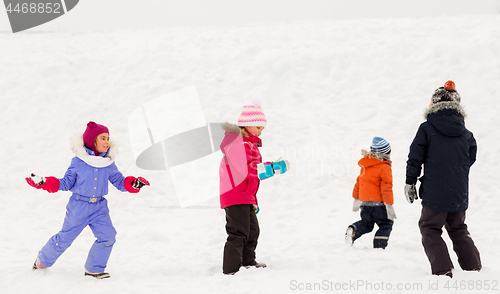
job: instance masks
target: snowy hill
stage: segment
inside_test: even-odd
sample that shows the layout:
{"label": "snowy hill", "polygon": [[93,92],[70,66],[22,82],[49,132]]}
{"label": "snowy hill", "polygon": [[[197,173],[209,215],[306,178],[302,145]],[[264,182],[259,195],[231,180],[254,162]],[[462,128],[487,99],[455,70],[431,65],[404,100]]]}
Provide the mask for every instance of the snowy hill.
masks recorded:
{"label": "snowy hill", "polygon": [[[125,32],[0,34],[0,114],[2,146],[0,225],[0,288],[3,293],[284,293],[309,287],[359,293],[381,290],[381,285],[432,292],[431,284],[437,283],[442,291],[466,293],[458,288],[445,288],[448,278],[431,276],[428,262],[421,245],[417,224],[421,203],[409,205],[404,198],[405,162],[409,147],[434,90],[449,79],[454,80],[468,116],[466,123],[478,141],[478,158],[470,172],[470,204],[467,223],[484,262],[481,273],[461,272],[454,253],[455,277],[452,282],[477,284],[495,280],[499,290],[500,254],[496,247],[500,240],[497,179],[500,175],[493,163],[500,141],[498,136],[500,84],[500,17],[489,16],[329,22],[303,22]],[[257,99],[261,101],[269,122],[262,136],[264,146],[261,151],[266,161],[282,156],[290,160],[293,168],[287,174],[262,183],[259,193],[261,234],[257,251],[258,260],[269,264],[267,269],[242,270],[235,277],[221,275],[222,251],[226,236],[224,213],[218,207],[218,195],[203,205],[180,209],[168,172],[142,170],[136,167],[130,145],[127,117],[141,105],[163,94],[192,85],[196,86],[206,119],[210,122],[235,121],[242,105]],[[45,272],[31,272],[31,265],[38,251],[61,226],[70,192],[51,194],[32,189],[23,180],[31,172],[62,177],[71,160],[70,138],[83,132],[89,119],[110,127],[110,135],[121,145],[117,165],[124,174],[146,177],[153,185],[137,195],[122,193],[111,187],[107,198],[118,236],[108,267],[112,279],[99,281],[83,277],[83,265],[94,238],[89,229],[85,230],[53,267]],[[384,251],[371,249],[373,233],[363,237],[347,248],[342,237],[347,226],[360,216],[351,211],[351,192],[359,171],[360,149],[369,147],[372,136],[384,136],[392,145],[396,220],[388,248]],[[179,117],[190,116],[190,109],[178,109]]]}

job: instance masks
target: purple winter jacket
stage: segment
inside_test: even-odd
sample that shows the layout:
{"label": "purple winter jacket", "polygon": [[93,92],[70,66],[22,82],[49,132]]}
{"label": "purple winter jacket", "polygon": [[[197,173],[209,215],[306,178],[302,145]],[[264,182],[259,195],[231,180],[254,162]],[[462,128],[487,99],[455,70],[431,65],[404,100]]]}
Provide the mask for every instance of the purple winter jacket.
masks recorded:
{"label": "purple winter jacket", "polygon": [[59,178],[59,191],[69,191],[82,196],[99,198],[108,194],[108,181],[112,183],[118,190],[125,192],[124,183],[125,178],[118,169],[112,158],[108,154],[114,146],[112,145],[107,153],[102,154],[96,157],[93,152],[82,145],[72,149],[78,154],[73,159],[63,178]]}

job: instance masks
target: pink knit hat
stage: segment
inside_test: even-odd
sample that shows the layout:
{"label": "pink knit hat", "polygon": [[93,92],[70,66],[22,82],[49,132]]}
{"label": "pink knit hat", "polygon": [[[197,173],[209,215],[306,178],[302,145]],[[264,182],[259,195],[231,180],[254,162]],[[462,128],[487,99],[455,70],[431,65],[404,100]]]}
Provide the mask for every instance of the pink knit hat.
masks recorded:
{"label": "pink knit hat", "polygon": [[261,106],[251,105],[247,105],[242,107],[242,111],[238,119],[238,126],[261,126],[265,127],[267,123],[267,120],[265,115],[262,110]]}
{"label": "pink knit hat", "polygon": [[90,121],[87,125],[87,127],[84,133],[83,132],[83,137],[84,145],[89,149],[95,152],[95,140],[99,134],[106,133],[109,135],[109,131],[107,127],[96,123],[92,121]]}

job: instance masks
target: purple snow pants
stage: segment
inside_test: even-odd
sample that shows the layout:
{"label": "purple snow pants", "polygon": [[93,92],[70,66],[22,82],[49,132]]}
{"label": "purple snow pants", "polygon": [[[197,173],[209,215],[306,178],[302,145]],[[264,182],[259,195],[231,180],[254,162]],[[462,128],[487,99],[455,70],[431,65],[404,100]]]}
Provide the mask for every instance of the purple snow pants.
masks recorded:
{"label": "purple snow pants", "polygon": [[101,197],[96,203],[89,202],[89,198],[73,194],[66,208],[66,215],[62,229],[56,235],[52,236],[39,253],[38,258],[42,265],[49,267],[53,265],[60,256],[67,249],[86,226],[89,226],[97,240],[94,243],[90,250],[85,266],[86,271],[99,273],[104,272],[113,246],[115,242],[116,231],[112,224],[110,217],[106,199]]}

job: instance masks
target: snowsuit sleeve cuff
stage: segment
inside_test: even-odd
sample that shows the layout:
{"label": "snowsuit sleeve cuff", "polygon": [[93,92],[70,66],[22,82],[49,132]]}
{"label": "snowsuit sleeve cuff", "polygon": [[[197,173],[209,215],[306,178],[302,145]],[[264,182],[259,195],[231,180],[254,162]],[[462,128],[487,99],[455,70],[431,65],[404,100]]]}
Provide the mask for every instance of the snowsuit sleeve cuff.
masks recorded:
{"label": "snowsuit sleeve cuff", "polygon": [[411,185],[415,185],[417,181],[417,178],[409,177],[407,177],[406,180],[406,184]]}

